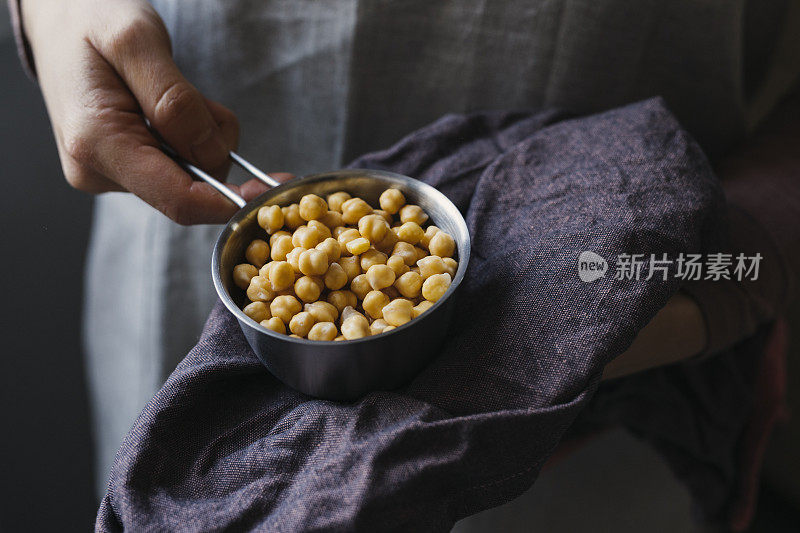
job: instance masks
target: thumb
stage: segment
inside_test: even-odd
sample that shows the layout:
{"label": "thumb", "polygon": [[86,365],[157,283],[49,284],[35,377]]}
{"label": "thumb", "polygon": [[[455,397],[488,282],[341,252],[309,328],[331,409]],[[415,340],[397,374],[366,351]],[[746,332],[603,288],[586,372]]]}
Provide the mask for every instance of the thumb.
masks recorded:
{"label": "thumb", "polygon": [[145,12],[125,23],[125,30],[113,32],[113,38],[102,40],[97,48],[118,73],[138,102],[145,115],[159,134],[182,156],[197,163],[202,169],[211,170],[224,166],[228,158],[228,153],[233,147],[228,145],[203,96],[180,72],[172,57],[168,34],[157,14]]}

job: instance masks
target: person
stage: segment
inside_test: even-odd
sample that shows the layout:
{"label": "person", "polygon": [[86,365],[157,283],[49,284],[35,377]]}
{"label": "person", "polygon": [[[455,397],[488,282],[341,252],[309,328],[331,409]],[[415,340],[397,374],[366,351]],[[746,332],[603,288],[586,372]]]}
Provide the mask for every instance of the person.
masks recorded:
{"label": "person", "polygon": [[[621,0],[530,2],[524,0],[427,2],[327,1],[197,2],[126,0],[10,0],[12,12],[20,16],[19,43],[44,95],[66,179],[75,187],[97,196],[88,265],[85,311],[85,338],[100,480],[105,480],[119,443],[141,408],[194,343],[215,297],[208,275],[208,257],[219,227],[237,209],[205,184],[194,181],[160,151],[143,118],[183,156],[220,177],[227,171],[228,151],[237,148],[262,168],[301,174],[337,168],[358,154],[384,147],[446,113],[493,109],[565,107],[579,113],[599,111],[659,94],[715,162],[750,135],[793,89],[800,63],[789,37],[798,29],[798,7],[784,0],[630,3]],[[794,235],[778,237],[767,222],[763,230],[775,247],[774,281],[758,295],[743,294],[739,287],[699,288],[675,296],[628,351],[606,371],[612,377],[729,346],[781,311],[797,266],[780,252]],[[748,191],[759,178],[758,151],[750,158],[740,191]],[[250,199],[264,189],[253,180],[231,187]],[[752,236],[751,221],[744,215],[735,230]],[[779,194],[783,206],[798,198]],[[746,203],[749,194],[739,192],[734,197]],[[787,149],[772,154],[786,159]]]}

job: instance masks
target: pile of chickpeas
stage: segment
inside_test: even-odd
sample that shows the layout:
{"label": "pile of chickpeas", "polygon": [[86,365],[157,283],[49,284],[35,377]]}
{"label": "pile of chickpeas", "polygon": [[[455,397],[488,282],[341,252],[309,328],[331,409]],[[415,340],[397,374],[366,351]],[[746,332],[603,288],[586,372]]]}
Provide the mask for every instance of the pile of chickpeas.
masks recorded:
{"label": "pile of chickpeas", "polygon": [[251,303],[242,308],[245,314],[270,330],[295,337],[324,341],[351,340],[387,332],[419,316],[445,295],[457,270],[454,238],[434,225],[426,225],[429,217],[419,206],[407,203],[401,191],[392,188],[384,191],[379,198],[380,209],[375,209],[362,199],[340,190],[323,198],[314,194],[304,195],[299,202],[283,207],[272,205],[260,207],[256,219],[269,238],[252,240],[245,252],[246,261],[233,269],[233,281],[245,291]]}

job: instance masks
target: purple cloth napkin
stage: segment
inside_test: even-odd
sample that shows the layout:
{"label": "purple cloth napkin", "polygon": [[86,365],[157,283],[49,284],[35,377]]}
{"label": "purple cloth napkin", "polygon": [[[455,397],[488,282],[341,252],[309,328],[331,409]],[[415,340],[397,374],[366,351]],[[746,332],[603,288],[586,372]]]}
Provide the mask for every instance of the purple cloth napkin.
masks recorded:
{"label": "purple cloth napkin", "polygon": [[[616,279],[612,272],[594,282],[582,282],[577,275],[577,256],[588,249],[609,260],[620,253],[669,254],[710,251],[717,247],[724,205],[719,186],[703,153],[658,98],[592,116],[570,120],[562,112],[449,115],[407,137],[388,150],[360,158],[352,166],[393,170],[423,180],[444,192],[464,213],[473,238],[473,257],[458,298],[457,310],[441,354],[403,390],[371,393],[353,404],[311,399],[283,385],[259,364],[232,317],[219,303],[210,316],[202,337],[141,414],[120,449],[97,520],[97,531],[263,529],[273,531],[336,530],[446,531],[460,518],[510,500],[531,486],[543,464],[597,390],[603,366],[626,349],[638,332],[678,288],[677,279]],[[669,422],[669,408],[655,409],[651,426]],[[625,403],[608,390],[607,402]],[[667,401],[681,394],[665,389]],[[716,479],[720,492],[730,480]]]}

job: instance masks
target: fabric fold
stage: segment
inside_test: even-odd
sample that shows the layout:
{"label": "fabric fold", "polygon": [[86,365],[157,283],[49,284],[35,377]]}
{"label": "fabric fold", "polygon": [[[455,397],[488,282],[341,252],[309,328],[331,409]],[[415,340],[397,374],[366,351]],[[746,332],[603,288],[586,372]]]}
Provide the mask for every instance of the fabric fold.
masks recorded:
{"label": "fabric fold", "polygon": [[[380,168],[411,175],[440,189],[464,212],[471,233],[474,256],[460,290],[456,312],[440,354],[407,387],[391,392],[374,392],[353,403],[337,403],[308,398],[280,383],[259,365],[232,316],[218,303],[200,340],[145,409],[120,448],[97,521],[96,530],[179,530],[234,527],[283,531],[316,530],[447,531],[457,519],[516,498],[533,483],[541,467],[597,390],[603,367],[623,350],[678,288],[678,279],[617,279],[612,258],[620,254],[669,254],[715,250],[721,237],[724,203],[718,183],[702,151],[657,98],[588,117],[569,119],[563,112],[449,115],[403,139],[392,148],[357,159],[353,167]],[[577,273],[579,254],[590,250],[612,263],[606,276],[583,283]]]}

